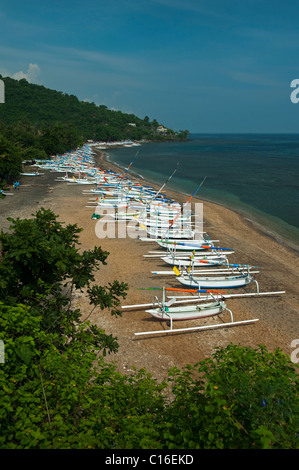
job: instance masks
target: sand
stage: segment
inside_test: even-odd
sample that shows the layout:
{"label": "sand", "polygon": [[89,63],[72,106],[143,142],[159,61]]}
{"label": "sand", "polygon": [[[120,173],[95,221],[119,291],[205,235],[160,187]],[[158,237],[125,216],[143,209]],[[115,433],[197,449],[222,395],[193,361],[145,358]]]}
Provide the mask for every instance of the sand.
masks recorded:
{"label": "sand", "polygon": [[[166,378],[169,369],[175,366],[182,368],[188,364],[194,364],[211,355],[218,347],[225,347],[231,343],[254,347],[264,344],[270,351],[279,348],[290,357],[295,348],[293,341],[299,338],[298,320],[299,290],[299,259],[297,253],[279,243],[265,231],[234,211],[213,203],[203,202],[204,227],[212,239],[220,240],[219,245],[235,249],[235,253],[229,257],[230,262],[255,265],[262,268],[256,276],[261,292],[286,291],[283,295],[233,299],[227,299],[226,303],[236,321],[258,318],[258,322],[245,325],[209,330],[142,336],[134,336],[135,332],[169,329],[166,324],[153,318],[142,309],[122,311],[122,317],[114,317],[107,311],[95,310],[89,320],[104,329],[106,333],[116,336],[119,344],[118,353],[107,356],[107,360],[115,362],[119,370],[124,373],[132,370],[144,368],[159,380]],[[59,174],[45,171],[43,176],[35,177],[22,177],[20,190],[0,201],[0,226],[4,231],[9,229],[8,217],[28,218],[41,207],[48,208],[58,215],[60,222],[76,224],[84,230],[80,236],[80,249],[85,251],[99,245],[109,253],[106,266],[102,266],[96,274],[96,283],[106,285],[116,279],[128,283],[129,289],[128,294],[122,305],[150,303],[157,292],[137,289],[147,287],[180,287],[174,276],[156,276],[150,271],[172,269],[157,258],[144,258],[149,250],[158,250],[158,245],[149,240],[145,242],[131,238],[98,238],[95,230],[97,221],[92,219],[93,208],[86,208],[89,196],[82,194],[86,187],[54,181]],[[219,317],[179,323],[179,328],[214,324],[229,321],[229,313]],[[75,301],[80,306],[84,320],[92,309],[85,294],[77,293]],[[119,173],[120,169],[107,162],[99,151],[97,158],[102,169],[109,168]],[[168,190],[168,195],[180,202],[186,202],[186,197]],[[238,289],[238,292],[255,292],[256,286],[252,283],[244,289]],[[201,199],[192,199],[193,204]]]}

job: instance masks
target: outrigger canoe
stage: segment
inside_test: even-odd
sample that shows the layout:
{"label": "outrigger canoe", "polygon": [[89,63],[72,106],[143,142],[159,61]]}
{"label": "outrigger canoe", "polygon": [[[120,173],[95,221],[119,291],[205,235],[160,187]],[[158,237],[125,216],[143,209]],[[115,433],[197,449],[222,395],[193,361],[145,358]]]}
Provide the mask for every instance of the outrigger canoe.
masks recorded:
{"label": "outrigger canoe", "polygon": [[[225,256],[220,256],[216,254],[217,255],[211,255],[205,259],[199,257],[195,257],[192,261],[192,266],[195,267],[203,266],[203,261],[205,264],[205,266],[212,266],[220,264],[227,262],[227,257]],[[189,259],[176,258],[172,256],[165,256],[160,258],[168,264],[181,267],[190,265],[190,259],[188,260]]]}
{"label": "outrigger canoe", "polygon": [[209,277],[201,276],[189,276],[185,275],[177,276],[177,280],[183,285],[192,288],[203,288],[211,289],[209,288],[222,289],[243,287],[249,284],[252,281],[253,277],[246,274],[244,275],[222,276],[207,276]]}
{"label": "outrigger canoe", "polygon": [[190,306],[192,305],[176,307],[171,307],[163,306],[147,310],[144,311],[150,314],[157,319],[169,321],[170,320],[189,320],[207,317],[219,314],[226,309],[226,304],[221,301],[217,301],[200,305]]}

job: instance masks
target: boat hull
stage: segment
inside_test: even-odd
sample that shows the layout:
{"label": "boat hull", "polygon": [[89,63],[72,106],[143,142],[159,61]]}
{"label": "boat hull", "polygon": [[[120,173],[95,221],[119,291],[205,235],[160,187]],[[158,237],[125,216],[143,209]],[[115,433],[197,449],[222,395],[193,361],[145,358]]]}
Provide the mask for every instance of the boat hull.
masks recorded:
{"label": "boat hull", "polygon": [[160,308],[149,309],[145,311],[157,319],[167,321],[171,320],[176,321],[190,320],[212,316],[220,314],[224,310],[226,306],[224,302],[216,302],[212,303],[192,306],[174,307],[165,307],[166,311]]}
{"label": "boat hull", "polygon": [[[199,260],[201,259],[193,259],[191,264],[195,267],[213,266],[222,264],[227,261],[225,257],[214,256],[216,257],[210,256],[209,259]],[[161,259],[168,264],[181,267],[190,265],[190,260],[188,260],[177,258],[173,258],[170,256],[165,256],[167,257],[162,257]]]}
{"label": "boat hull", "polygon": [[165,237],[167,234],[167,237],[174,239],[190,239],[194,237],[194,232],[189,230],[183,231],[175,230],[169,229],[171,230],[159,230],[147,229],[147,233],[148,233],[150,237],[157,238]]}
{"label": "boat hull", "polygon": [[187,244],[180,242],[169,242],[157,241],[158,244],[163,248],[170,249],[168,248],[173,248],[177,251],[203,251],[211,248],[213,244],[204,242],[196,244],[189,243],[191,244],[185,243]]}
{"label": "boat hull", "polygon": [[191,278],[184,276],[178,276],[176,279],[182,284],[188,287],[197,288],[213,288],[217,289],[226,288],[232,288],[243,287],[250,283],[252,279],[247,276],[231,277],[197,277]]}

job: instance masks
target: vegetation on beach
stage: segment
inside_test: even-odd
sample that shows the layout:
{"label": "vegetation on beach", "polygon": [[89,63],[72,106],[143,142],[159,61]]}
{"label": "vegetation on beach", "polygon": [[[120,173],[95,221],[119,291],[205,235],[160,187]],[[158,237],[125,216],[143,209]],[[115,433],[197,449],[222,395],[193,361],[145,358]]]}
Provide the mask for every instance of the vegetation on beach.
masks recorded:
{"label": "vegetation on beach", "polygon": [[136,140],[153,140],[186,139],[189,131],[185,130],[177,132],[162,126],[162,132],[159,132],[160,125],[156,119],[151,120],[146,116],[142,119],[134,115],[112,110],[103,105],[98,106],[94,103],[80,101],[76,96],[49,89],[43,86],[28,83],[25,79],[17,80],[0,76],[5,84],[5,103],[0,104],[0,180],[10,181],[19,175],[20,169],[20,163],[24,160],[41,159],[75,149],[80,146],[88,140],[103,141],[118,141],[127,139]]}
{"label": "vegetation on beach", "polygon": [[183,369],[175,368],[169,371],[168,379],[160,383],[144,370],[134,371],[128,375],[118,373],[115,366],[107,363],[104,355],[118,352],[117,339],[89,322],[73,302],[73,293],[83,290],[88,296],[92,309],[110,309],[112,314],[120,315],[118,308],[121,299],[126,296],[127,285],[116,281],[105,286],[95,285],[94,271],[107,262],[108,254],[98,247],[88,251],[79,251],[79,228],[75,225],[63,226],[52,211],[41,209],[30,219],[11,219],[11,232],[0,234],[2,247],[0,257],[0,338],[4,346],[4,359],[0,365],[0,449],[171,449],[259,449],[298,449],[298,382],[297,367],[279,349],[270,353],[263,345],[256,349],[232,344],[225,348],[218,348],[212,357]]}

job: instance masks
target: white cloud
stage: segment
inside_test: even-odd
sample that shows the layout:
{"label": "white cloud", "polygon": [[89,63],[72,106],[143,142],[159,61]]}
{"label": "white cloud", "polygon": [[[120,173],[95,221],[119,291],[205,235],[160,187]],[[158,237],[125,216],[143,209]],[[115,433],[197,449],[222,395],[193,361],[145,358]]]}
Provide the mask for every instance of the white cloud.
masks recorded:
{"label": "white cloud", "polygon": [[36,64],[34,64],[30,63],[28,69],[26,73],[25,73],[22,71],[17,72],[13,74],[11,78],[18,80],[26,78],[25,79],[30,83],[34,83],[37,81],[39,76],[41,72],[39,66]]}

